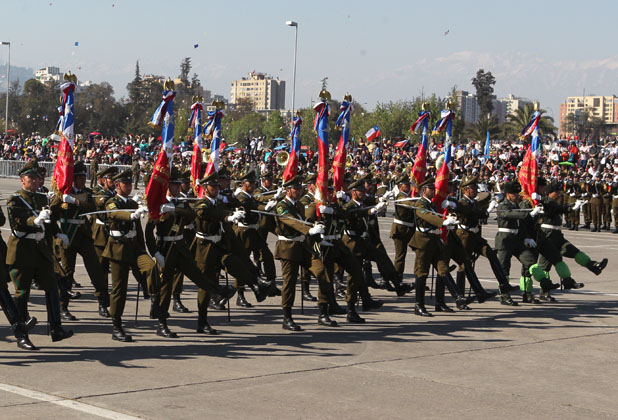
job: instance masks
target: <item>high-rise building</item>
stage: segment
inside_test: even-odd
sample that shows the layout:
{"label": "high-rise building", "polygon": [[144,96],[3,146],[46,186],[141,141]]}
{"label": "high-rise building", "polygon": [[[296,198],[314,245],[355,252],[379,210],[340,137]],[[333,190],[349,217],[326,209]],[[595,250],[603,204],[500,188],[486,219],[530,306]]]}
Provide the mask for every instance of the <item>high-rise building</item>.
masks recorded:
{"label": "high-rise building", "polygon": [[533,101],[526,98],[517,97],[510,93],[506,98],[503,98],[499,100],[505,107],[506,115],[510,115],[515,114],[517,109],[523,109],[524,107],[530,105],[531,107],[534,103]]}
{"label": "high-rise building", "polygon": [[[478,104],[476,96],[466,91],[456,91],[455,96],[457,101],[458,107],[463,119],[466,124],[472,124],[476,123],[481,115],[481,110]],[[504,122],[507,114],[507,107],[501,100],[497,100],[494,96],[492,99],[493,109],[491,113],[500,123]]]}
{"label": "high-rise building", "polygon": [[44,68],[40,69],[35,72],[35,78],[42,83],[47,83],[60,82],[62,79],[62,75],[58,67],[49,66]]}
{"label": "high-rise building", "polygon": [[266,74],[253,71],[246,78],[244,77],[240,80],[233,81],[231,84],[230,101],[231,104],[236,104],[239,99],[246,98],[252,100],[255,111],[268,110],[276,110],[285,108],[285,81],[274,79]]}
{"label": "high-rise building", "polygon": [[573,134],[574,127],[569,127],[568,119],[571,113],[576,120],[581,119],[584,113],[587,112],[589,117],[595,117],[600,119],[606,124],[613,124],[618,123],[618,106],[617,102],[618,98],[614,95],[609,96],[577,96],[567,97],[566,101],[560,105],[559,135],[561,137]]}

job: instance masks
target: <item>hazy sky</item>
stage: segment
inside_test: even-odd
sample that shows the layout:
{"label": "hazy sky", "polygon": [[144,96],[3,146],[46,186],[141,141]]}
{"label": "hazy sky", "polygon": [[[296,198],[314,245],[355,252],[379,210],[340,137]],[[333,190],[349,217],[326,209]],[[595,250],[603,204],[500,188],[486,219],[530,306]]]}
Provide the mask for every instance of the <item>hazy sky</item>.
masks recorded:
{"label": "hazy sky", "polygon": [[[348,92],[358,101],[372,108],[379,102],[411,98],[422,93],[445,96],[453,85],[474,92],[470,80],[479,68],[491,71],[496,78],[495,92],[500,98],[510,93],[542,101],[541,105],[558,119],[559,105],[568,95],[618,93],[618,53],[615,48],[617,27],[618,1],[443,1],[438,2],[396,1],[212,1],[46,0],[1,0],[0,41],[11,41],[11,64],[35,69],[51,65],[73,71],[81,80],[108,81],[114,86],[117,98],[126,94],[125,85],[133,78],[135,63],[139,58],[142,73],[178,77],[181,58],[191,56],[193,67],[203,85],[215,93],[229,97],[230,82],[254,70],[267,73],[287,81],[286,106],[291,107],[294,29],[285,25],[286,19],[299,22],[296,107],[308,106],[320,90],[320,79],[328,76],[328,88],[336,99]],[[0,63],[6,63],[8,50],[0,46]]]}

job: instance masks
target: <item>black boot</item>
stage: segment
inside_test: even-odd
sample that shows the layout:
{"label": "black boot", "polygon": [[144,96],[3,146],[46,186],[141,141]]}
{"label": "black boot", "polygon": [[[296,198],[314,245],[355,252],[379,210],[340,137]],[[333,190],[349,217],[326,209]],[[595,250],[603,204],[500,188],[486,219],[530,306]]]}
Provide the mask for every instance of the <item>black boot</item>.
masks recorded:
{"label": "black boot", "polygon": [[[449,271],[443,278],[442,281],[449,291],[451,295],[455,300],[457,308],[460,310],[470,310],[471,308],[467,306],[469,302],[467,300],[463,295],[463,290],[459,288]],[[465,273],[464,275],[464,288],[465,286]]]}
{"label": "black boot", "polygon": [[160,296],[157,294],[153,294],[151,295],[150,296],[151,303],[150,314],[150,318],[153,319],[158,319],[162,317],[161,314],[162,316],[160,305]]}
{"label": "black boot", "polygon": [[[275,296],[272,292],[274,286],[274,280],[270,281],[255,278],[255,281],[248,285],[253,292],[257,302],[261,302],[265,300],[268,296]],[[239,294],[241,289],[238,289]]]}
{"label": "black boot", "polygon": [[58,290],[55,286],[49,289],[51,290],[45,292],[46,303],[50,328],[50,334],[53,342],[60,341],[69,338],[74,335],[72,330],[65,330],[62,328],[61,321],[60,308]]}
{"label": "black boot", "polygon": [[[140,288],[141,288],[144,299],[149,299],[150,297],[150,295],[148,291],[147,282],[144,277],[143,279],[140,274],[140,278],[136,278]],[[135,271],[134,274],[136,274]]]}
{"label": "black boot", "polygon": [[348,310],[346,318],[347,322],[356,324],[360,324],[365,323],[365,319],[360,317],[356,311],[355,308],[355,302],[348,302],[347,305]]}
{"label": "black boot", "polygon": [[200,313],[198,316],[198,324],[196,332],[208,335],[218,335],[219,331],[215,329],[210,326],[207,320],[207,312],[203,312],[205,313]]}
{"label": "black boot", "polygon": [[126,334],[124,330],[122,325],[122,321],[120,317],[112,317],[113,326],[112,335],[112,339],[123,342],[132,342],[132,337]]}
{"label": "black boot", "polygon": [[586,266],[586,268],[587,268],[596,275],[600,275],[603,270],[607,265],[609,260],[605,257],[602,261],[598,262],[591,260],[590,260]]}
{"label": "black boot", "polygon": [[558,284],[552,283],[550,279],[546,277],[541,280],[540,281],[540,285],[543,292],[548,292],[552,290],[560,288],[560,284]]}
{"label": "black boot", "polygon": [[157,336],[161,336],[165,338],[176,338],[179,336],[178,335],[170,330],[167,325],[166,319],[163,317],[158,320],[158,324],[157,328],[156,333]]}
{"label": "black boot", "polygon": [[271,278],[273,279],[267,279],[266,281],[269,285],[268,293],[268,297],[275,297],[283,295],[281,291],[277,286],[275,278]]}
{"label": "black boot", "polygon": [[17,311],[19,321],[24,323],[27,331],[32,330],[38,321],[36,317],[30,317],[27,307],[28,303],[28,297],[23,295],[14,299],[14,305]]}
{"label": "black boot", "polygon": [[499,296],[500,302],[502,305],[513,306],[518,306],[517,302],[513,301],[512,297],[511,297],[510,293],[506,292],[507,293],[501,293]]}
{"label": "black boot", "polygon": [[[222,286],[217,284],[212,288],[211,292],[213,295],[213,299],[217,306],[225,308],[225,306],[230,298],[233,297],[236,292],[236,288],[232,286]],[[255,291],[254,287],[258,287],[256,282],[255,284],[249,286]],[[261,293],[260,298],[264,299]],[[257,294],[255,298],[258,298]]]}
{"label": "black boot", "polygon": [[392,284],[392,288],[396,293],[398,297],[401,297],[413,290],[413,286],[411,286],[402,282],[402,278],[398,275],[392,279],[388,282]]}
{"label": "black boot", "polygon": [[457,287],[463,296],[463,294],[465,294],[466,287],[466,283],[465,281],[466,277],[464,271],[457,271],[456,278],[456,283]]}
{"label": "black boot", "polygon": [[254,306],[248,301],[246,299],[244,295],[244,288],[239,288],[237,291],[237,296],[236,305],[242,307],[246,308],[250,308]]}
{"label": "black boot", "polygon": [[318,305],[319,309],[319,314],[318,321],[317,321],[319,325],[334,327],[338,326],[337,322],[333,320],[331,320],[328,314],[328,304],[326,303],[321,303]]}
{"label": "black boot", "polygon": [[525,303],[535,304],[539,304],[540,302],[539,300],[535,298],[533,294],[528,292],[523,292],[522,295],[522,302]]}
{"label": "black boot", "polygon": [[309,283],[302,282],[302,297],[305,301],[309,301],[316,302],[317,298],[313,296],[310,292],[309,285]]}
{"label": "black boot", "polygon": [[551,296],[550,292],[549,291],[547,292],[541,292],[539,296],[539,300],[543,302],[547,302],[551,303],[556,302],[556,300],[555,298]]}
{"label": "black boot", "polygon": [[98,298],[99,309],[98,311],[100,316],[105,318],[109,318],[110,314],[107,308],[109,307],[110,303],[109,294],[107,290],[106,290],[100,294]]}
{"label": "black boot", "polygon": [[362,302],[362,310],[367,311],[381,308],[383,306],[383,302],[377,299],[373,299],[369,292],[367,288],[363,288],[360,293]]}
{"label": "black boot", "polygon": [[569,277],[561,279],[561,281],[562,285],[565,290],[574,289],[579,289],[584,287],[584,285],[585,284],[576,282],[573,278]]}
{"label": "black boot", "polygon": [[18,347],[25,350],[38,350],[38,348],[29,340],[28,331],[24,323],[20,319],[17,309],[8,289],[4,288],[0,288],[0,305],[7,319],[12,326]]}
{"label": "black boot", "polygon": [[297,324],[296,324],[292,318],[291,312],[291,308],[283,308],[283,312],[284,316],[283,321],[282,328],[286,330],[293,331],[301,331],[301,327]]}
{"label": "black boot", "polygon": [[347,311],[340,306],[337,302],[334,292],[331,290],[328,296],[328,314],[331,315],[343,315],[347,313]]}
{"label": "black boot", "polygon": [[465,273],[477,299],[478,303],[483,303],[488,300],[496,296],[498,294],[495,292],[487,292],[482,286],[476,275],[475,271],[470,266],[466,265],[465,268]]}
{"label": "black boot", "polygon": [[426,276],[422,276],[417,278],[415,286],[415,306],[414,311],[415,315],[431,317],[432,315],[426,309],[424,304],[426,281]]}
{"label": "black boot", "polygon": [[388,283],[381,278],[380,278],[377,283],[373,276],[372,270],[372,266],[371,261],[365,260],[363,263],[362,268],[365,279],[366,286],[377,289],[388,289]]}
{"label": "black boot", "polygon": [[585,222],[584,226],[583,224],[583,229],[589,229],[591,224],[590,222]]}
{"label": "black boot", "polygon": [[185,307],[182,302],[179,294],[175,294],[174,296],[173,294],[173,309],[175,312],[184,313],[189,313],[189,309]]}
{"label": "black boot", "polygon": [[493,273],[499,284],[499,289],[502,294],[507,293],[513,292],[519,289],[519,286],[510,286],[509,280],[504,271],[495,253],[493,252],[488,254],[488,259]]}
{"label": "black boot", "polygon": [[74,321],[78,319],[72,314],[71,313],[68,308],[68,303],[62,303],[60,307],[61,307],[60,314],[62,320],[69,321]]}
{"label": "black boot", "polygon": [[341,299],[345,299],[346,295],[346,286],[344,281],[339,274],[335,274],[334,277],[334,284],[336,297],[340,298]]}

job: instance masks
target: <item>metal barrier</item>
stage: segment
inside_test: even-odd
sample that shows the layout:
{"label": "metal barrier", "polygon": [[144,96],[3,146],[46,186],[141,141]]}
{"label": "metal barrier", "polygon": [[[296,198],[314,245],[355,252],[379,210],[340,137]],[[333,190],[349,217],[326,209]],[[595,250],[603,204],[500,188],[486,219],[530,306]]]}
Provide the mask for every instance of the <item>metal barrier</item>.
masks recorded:
{"label": "metal barrier", "polygon": [[[10,160],[0,160],[0,178],[19,178],[18,172],[26,163],[26,161]],[[42,166],[46,168],[48,178],[52,175],[55,166],[55,162],[39,162],[39,166]],[[131,169],[131,165],[115,165],[99,164],[99,172],[110,166],[116,166],[119,170],[121,172],[127,169]],[[87,163],[87,178],[91,179],[90,169],[89,165]]]}

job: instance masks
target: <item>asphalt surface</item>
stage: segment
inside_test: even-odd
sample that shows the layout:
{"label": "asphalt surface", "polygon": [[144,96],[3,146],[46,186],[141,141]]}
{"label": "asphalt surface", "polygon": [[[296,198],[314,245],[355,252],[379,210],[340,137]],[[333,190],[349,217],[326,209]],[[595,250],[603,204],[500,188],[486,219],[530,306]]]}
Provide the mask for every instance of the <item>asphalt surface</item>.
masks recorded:
{"label": "asphalt surface", "polygon": [[[472,310],[421,318],[413,315],[413,296],[398,298],[386,291],[371,291],[386,303],[380,311],[360,314],[367,319],[366,325],[349,325],[343,316],[334,317],[341,323],[337,329],[317,326],[317,305],[305,302],[303,316],[298,293],[293,315],[304,331],[293,333],[281,330],[280,300],[272,297],[250,309],[238,308],[232,299],[230,323],[226,312],[210,311],[210,323],[224,332],[218,336],[196,335],[196,288],[186,280],[183,300],[192,313],[171,315],[168,326],[180,336],[173,340],[155,336],[155,321],[148,319],[149,303],[141,299],[135,326],[136,283],[131,277],[124,323],[136,342],[123,344],[111,340],[111,320],[99,318],[92,288],[80,258],[77,277],[83,297],[70,305],[78,321],[64,323],[76,332],[73,338],[53,344],[46,334],[44,297],[42,291],[32,291],[31,312],[41,321],[29,337],[41,348],[38,352],[20,352],[5,319],[0,330],[0,417],[15,419],[51,418],[76,419],[103,418],[127,419],[268,418],[428,418],[432,419],[525,418],[618,418],[618,370],[617,301],[618,234],[566,231],[566,237],[594,259],[609,258],[609,265],[601,276],[595,276],[571,260],[567,261],[575,279],[587,285],[579,291],[555,292],[556,303],[507,307],[494,300],[481,305],[473,303]],[[489,291],[498,288],[485,259],[475,265],[479,276]],[[392,218],[381,218],[382,238],[392,258],[394,250],[388,235]],[[18,180],[0,179],[1,196],[18,189]],[[484,228],[484,236],[494,242],[495,221]],[[406,273],[412,273],[414,255],[408,254]],[[514,260],[512,285],[521,266]],[[4,225],[2,235],[6,239],[9,233]]]}

